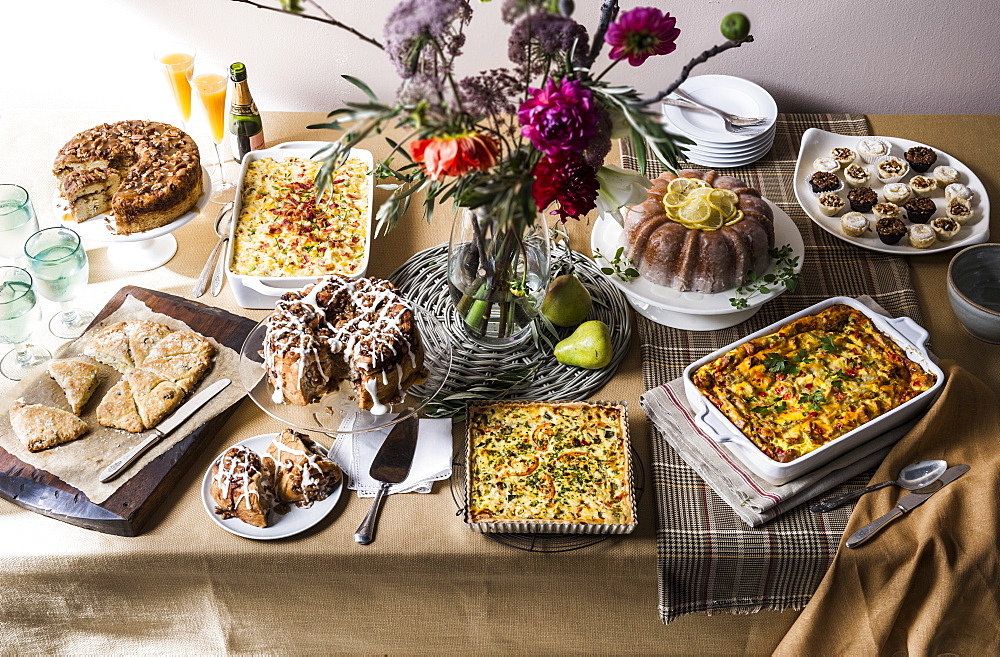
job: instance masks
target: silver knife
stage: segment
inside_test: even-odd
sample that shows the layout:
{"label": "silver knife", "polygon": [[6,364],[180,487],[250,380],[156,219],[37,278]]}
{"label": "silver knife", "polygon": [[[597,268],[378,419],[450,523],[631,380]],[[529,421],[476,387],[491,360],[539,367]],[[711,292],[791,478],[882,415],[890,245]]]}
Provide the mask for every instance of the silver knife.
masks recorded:
{"label": "silver knife", "polygon": [[176,410],[156,427],[152,429],[149,435],[137,445],[112,463],[99,474],[99,481],[105,483],[115,478],[125,470],[152,446],[179,426],[201,407],[228,386],[232,381],[224,378],[213,383],[204,390],[195,395]]}
{"label": "silver knife", "polygon": [[[921,504],[941,489],[939,488],[934,491],[926,493],[910,493],[903,497],[892,510],[852,534],[846,542],[847,547],[855,548],[867,540],[894,519],[913,509]],[[970,470],[970,465],[961,464],[949,467],[939,479],[942,488],[960,477]]]}
{"label": "silver knife", "polygon": [[391,484],[399,483],[405,480],[412,464],[418,437],[418,418],[414,415],[394,425],[373,460],[370,470],[370,476],[382,483],[376,494],[370,509],[354,536],[356,542],[364,546],[374,541],[374,532],[380,508]]}

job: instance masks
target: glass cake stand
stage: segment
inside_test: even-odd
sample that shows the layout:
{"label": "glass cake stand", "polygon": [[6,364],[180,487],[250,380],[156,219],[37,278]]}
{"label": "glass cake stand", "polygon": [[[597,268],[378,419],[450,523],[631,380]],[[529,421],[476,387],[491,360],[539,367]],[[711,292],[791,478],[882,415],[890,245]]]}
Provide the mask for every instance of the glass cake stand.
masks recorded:
{"label": "glass cake stand", "polygon": [[260,321],[249,334],[242,347],[239,378],[248,395],[265,413],[282,422],[302,430],[319,432],[330,435],[366,432],[390,426],[414,416],[441,390],[449,376],[452,364],[452,348],[447,329],[431,314],[418,306],[414,306],[414,313],[425,351],[424,364],[429,372],[428,380],[410,389],[401,402],[389,405],[387,413],[377,414],[358,408],[353,387],[349,382],[343,383],[338,390],[327,395],[319,401],[305,406],[299,406],[273,401],[273,389],[264,370],[262,353],[268,318]]}
{"label": "glass cake stand", "polygon": [[170,233],[180,228],[199,216],[209,201],[212,193],[211,177],[202,166],[203,190],[201,195],[193,208],[170,223],[152,230],[126,235],[118,235],[110,231],[108,223],[110,217],[106,214],[101,214],[80,223],[61,219],[69,213],[68,203],[56,191],[53,202],[56,214],[63,226],[73,229],[87,242],[100,242],[108,244],[107,254],[110,262],[119,269],[127,271],[148,271],[166,264],[177,252],[177,241]]}

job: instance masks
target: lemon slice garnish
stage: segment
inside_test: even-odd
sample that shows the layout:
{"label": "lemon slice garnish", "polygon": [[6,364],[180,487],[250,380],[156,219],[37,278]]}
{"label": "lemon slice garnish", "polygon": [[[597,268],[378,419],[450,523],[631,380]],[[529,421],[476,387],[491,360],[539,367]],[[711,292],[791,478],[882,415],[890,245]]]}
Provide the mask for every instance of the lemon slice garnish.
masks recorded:
{"label": "lemon slice garnish", "polygon": [[676,178],[668,184],[667,192],[677,193],[683,199],[691,190],[699,188],[706,188],[710,187],[707,182],[699,179],[685,178]]}
{"label": "lemon slice garnish", "polygon": [[703,181],[695,179],[676,179],[669,184],[667,192],[664,196],[664,206],[667,216],[672,220],[690,229],[713,231],[723,227],[737,223],[743,219],[744,213],[736,208],[739,201],[739,196],[730,190],[713,188]]}

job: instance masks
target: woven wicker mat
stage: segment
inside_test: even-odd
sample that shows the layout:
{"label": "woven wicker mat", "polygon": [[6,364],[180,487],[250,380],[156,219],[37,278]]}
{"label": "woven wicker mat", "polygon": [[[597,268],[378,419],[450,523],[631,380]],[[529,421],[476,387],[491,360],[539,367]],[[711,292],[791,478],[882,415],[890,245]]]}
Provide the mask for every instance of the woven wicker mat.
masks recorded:
{"label": "woven wicker mat", "polygon": [[[654,428],[652,440],[654,487],[657,506],[657,530],[660,619],[665,623],[691,612],[751,613],[764,609],[801,608],[808,601],[831,562],[853,507],[849,505],[832,513],[817,515],[809,513],[805,504],[758,528],[750,528],[683,462]],[[830,296],[869,294],[894,316],[907,315],[920,322],[917,298],[910,282],[907,264],[902,258],[860,249],[835,238],[813,224],[797,203],[791,184],[802,133],[811,126],[847,135],[870,135],[864,115],[810,114],[781,114],[777,119],[775,144],[768,156],[752,165],[725,171],[759,189],[763,195],[786,211],[799,228],[805,243],[804,266],[798,289],[769,302],[751,319],[732,328],[711,332],[689,332],[666,327],[638,317],[643,377],[646,390],[678,377],[687,364],[718,348]],[[622,140],[622,161],[625,168],[638,169],[631,143]],[[842,485],[841,491],[860,486],[870,478],[870,472]],[[662,172],[653,161],[647,174],[652,178]]]}

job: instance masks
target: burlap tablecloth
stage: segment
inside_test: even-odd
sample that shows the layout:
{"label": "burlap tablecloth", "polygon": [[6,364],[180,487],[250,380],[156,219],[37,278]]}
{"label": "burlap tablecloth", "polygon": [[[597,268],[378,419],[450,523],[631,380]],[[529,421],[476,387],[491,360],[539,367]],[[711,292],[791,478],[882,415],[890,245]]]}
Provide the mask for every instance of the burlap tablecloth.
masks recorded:
{"label": "burlap tablecloth", "polygon": [[[797,616],[796,612],[683,617],[664,627],[657,618],[655,510],[650,480],[640,506],[638,532],[580,552],[544,555],[524,553],[492,543],[462,526],[446,484],[438,484],[430,495],[397,496],[382,516],[378,541],[363,549],[351,539],[369,504],[345,494],[328,520],[306,535],[273,543],[253,542],[224,533],[207,517],[197,491],[205,470],[219,451],[242,439],[279,428],[250,401],[243,402],[154,516],[146,533],[136,538],[116,537],[79,529],[0,501],[0,653],[129,654],[148,652],[183,654],[395,654],[402,653],[567,654],[604,653],[763,654],[771,652]],[[44,226],[54,221],[48,203],[55,186],[48,170],[55,152],[73,133],[105,121],[129,118],[113,110],[84,112],[69,107],[48,111],[0,113],[0,180],[23,184],[31,194]],[[92,273],[85,302],[98,309],[125,283],[140,285],[186,296],[214,242],[211,204],[202,216],[176,232],[180,251],[170,263],[152,272],[130,273],[111,268],[104,244],[87,244]],[[1000,147],[1000,117],[874,117],[875,132],[921,140],[949,151],[980,173],[988,172]],[[918,289],[936,349],[984,377],[1000,369],[1000,350],[965,337],[945,303],[940,272],[949,258],[932,256],[930,261],[916,258]],[[415,213],[387,237],[374,241],[371,274],[386,276],[411,253],[447,240],[451,217],[444,209],[429,227]],[[631,428],[640,457],[650,464],[647,421],[637,404],[643,385],[636,339],[614,380],[594,397],[629,400]],[[264,113],[267,144],[318,137],[303,126],[321,121],[326,114]],[[238,308],[227,285],[220,296],[201,299],[255,319],[264,313]],[[568,224],[578,249],[589,254],[588,222]],[[205,153],[212,153],[206,131],[195,122],[191,128]],[[51,348],[61,343],[40,330],[37,337]],[[995,178],[983,177],[990,193],[1000,198]],[[142,118],[170,120],[168,109]],[[376,156],[387,151],[379,142],[371,143]],[[44,302],[46,318],[56,311],[54,304]],[[236,176],[236,164],[229,163],[226,174]],[[1000,375],[994,374],[990,385],[1000,388]],[[0,380],[0,394],[10,388]]]}

